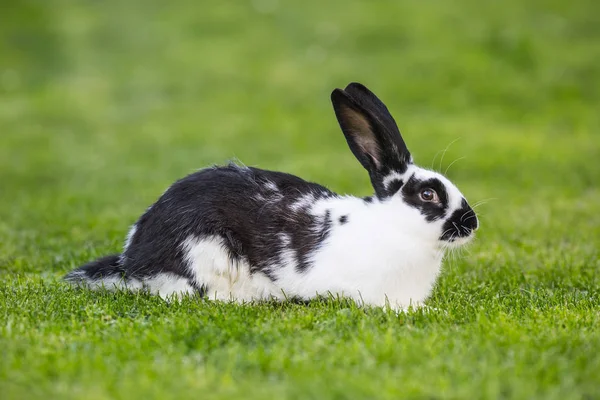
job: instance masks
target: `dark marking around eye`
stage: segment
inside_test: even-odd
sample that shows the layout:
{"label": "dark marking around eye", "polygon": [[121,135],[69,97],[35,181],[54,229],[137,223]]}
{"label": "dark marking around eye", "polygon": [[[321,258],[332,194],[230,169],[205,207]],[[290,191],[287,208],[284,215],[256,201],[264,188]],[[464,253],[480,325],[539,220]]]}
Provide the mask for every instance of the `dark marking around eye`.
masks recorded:
{"label": "dark marking around eye", "polygon": [[368,204],[373,202],[373,198],[372,196],[368,196],[363,198],[363,201]]}
{"label": "dark marking around eye", "polygon": [[[402,195],[405,203],[419,210],[421,214],[425,216],[426,220],[430,222],[443,218],[448,208],[448,195],[445,186],[439,179],[435,178],[424,180],[418,180],[413,174],[402,188]],[[424,202],[420,197],[421,190],[430,188],[436,191],[440,199],[440,203]]]}
{"label": "dark marking around eye", "polygon": [[347,215],[343,215],[339,217],[339,223],[342,225],[348,222],[348,217]]}

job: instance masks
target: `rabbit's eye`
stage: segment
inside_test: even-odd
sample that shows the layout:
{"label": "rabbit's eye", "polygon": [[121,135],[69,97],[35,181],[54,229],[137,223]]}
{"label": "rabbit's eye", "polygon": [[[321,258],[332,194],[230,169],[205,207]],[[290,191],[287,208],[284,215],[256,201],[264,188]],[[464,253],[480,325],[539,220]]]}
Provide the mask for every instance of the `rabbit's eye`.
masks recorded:
{"label": "rabbit's eye", "polygon": [[439,198],[437,193],[433,189],[429,188],[425,188],[427,189],[423,189],[420,193],[420,196],[423,201],[430,202],[439,202]]}

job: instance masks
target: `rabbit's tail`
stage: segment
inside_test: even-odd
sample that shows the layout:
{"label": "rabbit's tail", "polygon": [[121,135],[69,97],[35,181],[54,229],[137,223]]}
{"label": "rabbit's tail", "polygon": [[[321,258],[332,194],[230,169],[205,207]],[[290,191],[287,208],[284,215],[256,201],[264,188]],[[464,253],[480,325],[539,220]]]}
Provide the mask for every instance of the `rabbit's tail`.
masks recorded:
{"label": "rabbit's tail", "polygon": [[72,271],[65,276],[64,280],[70,283],[82,286],[86,286],[92,288],[99,288],[103,287],[107,289],[125,288],[127,285],[127,280],[125,275],[125,271],[122,265],[120,253],[100,258],[94,261],[88,263]]}

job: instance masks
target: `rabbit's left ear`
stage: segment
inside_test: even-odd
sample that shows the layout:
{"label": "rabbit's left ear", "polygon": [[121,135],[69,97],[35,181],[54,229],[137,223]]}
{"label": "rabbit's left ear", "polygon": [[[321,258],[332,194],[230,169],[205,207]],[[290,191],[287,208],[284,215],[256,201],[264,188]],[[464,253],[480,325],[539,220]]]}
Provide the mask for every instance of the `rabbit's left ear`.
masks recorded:
{"label": "rabbit's left ear", "polygon": [[330,95],[336,116],[350,148],[355,156],[369,173],[374,185],[376,179],[393,171],[403,173],[412,161],[410,153],[407,148],[395,122],[385,105],[370,91],[364,86],[358,83],[351,83],[344,89],[335,89]]}

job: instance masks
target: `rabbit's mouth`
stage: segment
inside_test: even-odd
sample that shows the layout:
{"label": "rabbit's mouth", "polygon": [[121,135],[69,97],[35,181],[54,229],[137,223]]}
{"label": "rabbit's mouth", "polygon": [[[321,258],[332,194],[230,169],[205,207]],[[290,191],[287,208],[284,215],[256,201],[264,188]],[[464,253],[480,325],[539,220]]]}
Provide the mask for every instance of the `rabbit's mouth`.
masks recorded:
{"label": "rabbit's mouth", "polygon": [[444,247],[449,248],[457,248],[463,246],[467,244],[473,240],[475,236],[474,232],[472,232],[467,236],[460,236],[456,235],[451,237],[447,239],[441,239],[442,242]]}
{"label": "rabbit's mouth", "polygon": [[446,247],[458,247],[467,243],[473,239],[475,232],[479,227],[479,222],[477,217],[472,209],[463,198],[462,207],[454,211],[444,223],[442,227],[442,233],[438,240],[443,242]]}
{"label": "rabbit's mouth", "polygon": [[472,225],[468,226],[464,224],[457,223],[450,220],[445,223],[446,228],[443,232],[439,239],[442,243],[444,247],[454,248],[462,246],[472,241],[475,235],[478,225]]}

